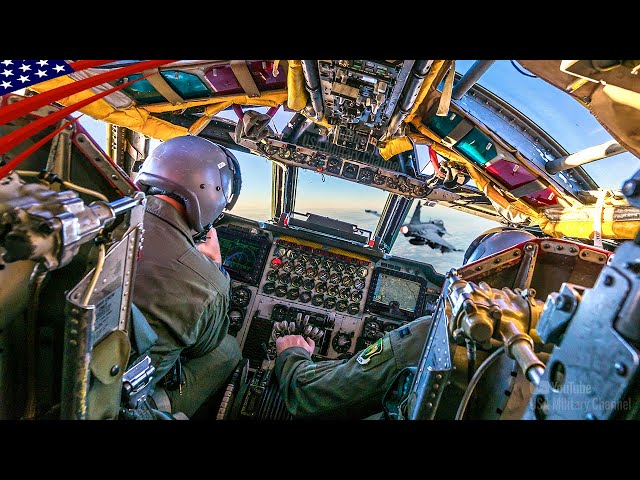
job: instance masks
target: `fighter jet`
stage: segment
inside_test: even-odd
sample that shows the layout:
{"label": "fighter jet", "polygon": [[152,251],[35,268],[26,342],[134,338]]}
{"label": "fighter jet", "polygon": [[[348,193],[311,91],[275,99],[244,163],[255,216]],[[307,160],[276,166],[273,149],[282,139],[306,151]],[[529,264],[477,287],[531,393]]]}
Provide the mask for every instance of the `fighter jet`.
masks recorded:
{"label": "fighter jet", "polygon": [[[419,201],[409,222],[401,227],[400,231],[405,237],[409,238],[409,242],[414,245],[427,245],[434,249],[438,249],[443,253],[454,251],[460,251],[441,237],[447,232],[444,223],[441,219],[431,219],[425,222],[421,221],[420,214],[422,205]],[[380,216],[380,213],[374,210],[365,209],[365,212]],[[426,205],[431,206],[435,203],[430,202]]]}

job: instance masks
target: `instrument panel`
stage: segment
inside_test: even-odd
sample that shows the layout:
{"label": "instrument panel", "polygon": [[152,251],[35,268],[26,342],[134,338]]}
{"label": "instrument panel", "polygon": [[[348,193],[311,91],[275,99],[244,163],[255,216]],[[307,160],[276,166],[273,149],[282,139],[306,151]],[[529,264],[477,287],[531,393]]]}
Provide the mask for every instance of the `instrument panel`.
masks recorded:
{"label": "instrument panel", "polygon": [[249,359],[251,369],[270,369],[276,354],[273,330],[273,322],[293,322],[304,317],[305,322],[321,330],[324,335],[317,341],[313,359],[318,360],[350,357],[388,332],[416,318],[432,312],[444,280],[430,265],[410,260],[372,254],[365,255],[346,242],[338,247],[332,245],[320,235],[313,239],[298,238],[299,232],[288,231],[283,235],[275,226],[239,219],[216,228],[223,257],[223,265],[233,279],[229,313],[230,322],[229,333],[237,338],[245,358]]}

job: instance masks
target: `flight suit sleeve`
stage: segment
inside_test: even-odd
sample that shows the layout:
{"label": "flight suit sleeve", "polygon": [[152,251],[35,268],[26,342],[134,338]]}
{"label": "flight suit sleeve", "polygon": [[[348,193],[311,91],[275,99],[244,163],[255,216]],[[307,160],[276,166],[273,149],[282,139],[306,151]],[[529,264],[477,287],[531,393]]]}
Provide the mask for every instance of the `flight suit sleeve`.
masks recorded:
{"label": "flight suit sleeve", "polygon": [[404,367],[418,365],[431,323],[431,316],[418,319],[387,334],[371,346],[347,360],[330,360],[318,362],[312,361],[310,355],[302,347],[292,347],[282,352],[276,359],[275,373],[279,383],[280,393],[290,413],[297,418],[363,418],[382,411],[382,399],[394,379]]}

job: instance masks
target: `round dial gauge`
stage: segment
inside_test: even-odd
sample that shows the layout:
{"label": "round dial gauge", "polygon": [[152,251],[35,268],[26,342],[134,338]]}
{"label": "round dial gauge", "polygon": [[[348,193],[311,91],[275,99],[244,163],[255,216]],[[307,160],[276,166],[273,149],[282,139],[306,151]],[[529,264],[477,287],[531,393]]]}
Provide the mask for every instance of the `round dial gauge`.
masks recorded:
{"label": "round dial gauge", "polygon": [[292,288],[288,290],[287,294],[287,298],[290,300],[296,300],[300,294],[300,292],[298,288]]}
{"label": "round dial gauge", "polygon": [[314,280],[310,279],[307,279],[303,281],[303,286],[305,290],[309,290],[310,291],[314,289],[315,285],[315,284]]}
{"label": "round dial gauge", "polygon": [[345,271],[346,273],[350,275],[354,275],[356,272],[357,267],[354,265],[350,264],[346,266]]}
{"label": "round dial gauge", "polygon": [[341,275],[339,273],[335,272],[334,272],[330,274],[329,278],[329,282],[332,283],[339,283],[341,279]]}
{"label": "round dial gauge", "polygon": [[314,266],[318,267],[322,262],[322,257],[318,256],[311,256],[310,261],[310,263]]}
{"label": "round dial gauge", "polygon": [[347,300],[338,300],[336,304],[335,309],[340,312],[342,312],[346,311],[348,307],[348,303]]}
{"label": "round dial gauge", "polygon": [[329,272],[326,270],[320,270],[318,273],[318,279],[321,281],[325,282],[328,280],[329,276]]}
{"label": "round dial gauge", "polygon": [[263,287],[263,293],[270,295],[271,294],[275,291],[275,284],[272,282],[268,282],[270,283],[265,283]]}
{"label": "round dial gauge", "polygon": [[232,304],[236,306],[242,307],[246,307],[249,303],[251,296],[251,292],[247,288],[243,287],[237,287],[233,289],[232,296]]}
{"label": "round dial gauge", "polygon": [[349,298],[350,290],[349,288],[341,288],[339,292],[339,298],[344,299],[345,299]]}
{"label": "round dial gauge", "polygon": [[378,173],[375,173],[373,177],[373,182],[378,185],[384,185],[386,181],[386,176]]}
{"label": "round dial gauge", "polygon": [[313,267],[308,267],[305,271],[305,276],[309,278],[313,278],[317,275],[318,271],[317,268]]}
{"label": "round dial gauge", "polygon": [[350,303],[348,307],[348,313],[355,315],[360,312],[360,307],[358,303]]}
{"label": "round dial gauge", "polygon": [[306,291],[305,291],[301,293],[299,297],[299,301],[303,303],[308,303],[311,299],[311,293]]}
{"label": "round dial gauge", "polygon": [[362,278],[366,278],[368,274],[368,268],[366,267],[359,267],[356,272],[357,276],[361,277]]}
{"label": "round dial gauge", "polygon": [[358,279],[355,279],[353,287],[354,286],[357,290],[361,290],[365,287],[365,283],[364,279],[360,278],[356,278]]}
{"label": "round dial gauge", "polygon": [[286,285],[289,284],[289,283],[291,279],[290,275],[286,273],[283,273],[278,279],[279,282]]}
{"label": "round dial gauge", "polygon": [[287,291],[287,286],[283,284],[279,285],[278,285],[275,290],[275,295],[279,297],[283,297],[286,296],[288,289]]}
{"label": "round dial gauge", "polygon": [[276,270],[269,270],[268,274],[267,275],[267,280],[271,282],[275,282],[277,280],[278,276],[278,274]]}
{"label": "round dial gauge", "polygon": [[322,264],[322,268],[323,268],[326,270],[330,270],[334,263],[335,262],[331,259],[325,259]]}
{"label": "round dial gauge", "polygon": [[305,264],[308,262],[309,258],[309,254],[302,252],[298,257],[299,261],[304,264]]}
{"label": "round dial gauge", "polygon": [[346,265],[344,263],[340,262],[336,262],[333,268],[338,272],[342,273],[345,269]]}
{"label": "round dial gauge", "polygon": [[274,254],[274,256],[277,257],[281,257],[285,255],[287,251],[287,250],[285,247],[279,246],[275,249]]}
{"label": "round dial gauge", "polygon": [[328,295],[333,296],[337,296],[339,291],[339,289],[337,285],[330,285],[327,290]]}
{"label": "round dial gauge", "polygon": [[354,282],[354,281],[353,277],[346,275],[342,277],[342,282],[341,280],[342,285],[346,287],[350,287],[353,286]]}
{"label": "round dial gauge", "polygon": [[360,302],[363,296],[362,292],[358,290],[355,290],[351,292],[350,297],[351,302],[358,303]]}
{"label": "round dial gauge", "polygon": [[294,268],[294,272],[298,275],[303,275],[306,269],[306,268],[305,264],[301,263],[297,263]]}
{"label": "round dial gauge", "polygon": [[379,323],[375,321],[368,321],[364,323],[363,331],[363,335],[369,338],[377,338],[383,335],[381,327]]}
{"label": "round dial gauge", "polygon": [[299,276],[295,276],[291,278],[290,285],[293,287],[299,287],[302,285],[302,281],[303,279]]}
{"label": "round dial gauge", "polygon": [[315,288],[317,293],[326,293],[327,289],[327,284],[323,282],[318,282]]}
{"label": "round dial gauge", "polygon": [[286,253],[286,257],[292,260],[297,258],[299,254],[298,253],[297,251],[292,249],[288,249]]}
{"label": "round dial gauge", "polygon": [[334,297],[327,297],[324,301],[324,307],[328,309],[332,309],[335,307],[336,303],[336,298]]}
{"label": "round dial gauge", "polygon": [[338,332],[332,340],[332,346],[334,350],[338,353],[343,353],[347,352],[350,347],[352,343],[351,337],[347,334],[343,332]]}
{"label": "round dial gauge", "polygon": [[314,295],[312,299],[312,304],[315,306],[320,306],[323,304],[324,300],[324,295],[320,294],[316,294],[318,295]]}
{"label": "round dial gauge", "polygon": [[294,267],[294,262],[292,261],[285,261],[282,266],[281,269],[283,271],[288,273],[292,271]]}

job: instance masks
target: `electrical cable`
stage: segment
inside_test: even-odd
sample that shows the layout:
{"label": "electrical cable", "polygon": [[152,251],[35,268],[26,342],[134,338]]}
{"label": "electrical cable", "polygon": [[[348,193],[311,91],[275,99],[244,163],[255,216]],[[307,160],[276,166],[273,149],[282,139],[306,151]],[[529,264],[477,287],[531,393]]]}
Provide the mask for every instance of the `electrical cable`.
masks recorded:
{"label": "electrical cable", "polygon": [[536,75],[530,74],[521,69],[514,60],[510,60],[511,63],[516,70],[521,74],[527,77],[532,78],[538,78]]}
{"label": "electrical cable", "polygon": [[505,347],[503,346],[492,353],[481,365],[477,370],[468,385],[455,416],[455,420],[461,420],[463,417],[471,397],[481,377],[488,369],[505,351]]}
{"label": "electrical cable", "polygon": [[98,260],[94,272],[89,285],[85,293],[82,303],[83,306],[87,306],[90,299],[92,293],[98,281],[100,275],[104,266],[105,260],[105,247],[102,243],[99,245],[99,249]]}

